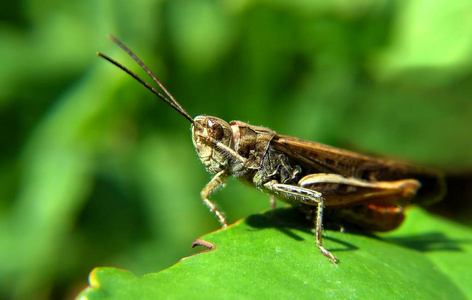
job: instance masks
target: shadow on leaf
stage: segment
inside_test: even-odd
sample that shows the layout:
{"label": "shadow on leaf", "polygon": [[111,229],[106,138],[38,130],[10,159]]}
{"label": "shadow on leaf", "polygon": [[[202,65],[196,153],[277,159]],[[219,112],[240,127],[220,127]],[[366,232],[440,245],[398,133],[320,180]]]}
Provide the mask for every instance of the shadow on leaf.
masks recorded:
{"label": "shadow on leaf", "polygon": [[384,240],[401,246],[413,249],[419,251],[423,252],[438,251],[448,250],[453,251],[464,251],[459,245],[465,243],[470,244],[472,240],[466,240],[450,239],[444,234],[440,232],[430,232],[425,234],[414,235],[403,237],[383,237]]}
{"label": "shadow on leaf", "polygon": [[[246,218],[246,223],[256,230],[267,228],[274,228],[278,230],[296,241],[303,241],[306,240],[291,229],[293,229],[307,233],[313,234],[313,223],[311,220],[307,219],[305,215],[296,209],[292,208],[282,208],[274,210],[268,211],[262,214],[258,214],[252,215]],[[344,241],[328,236],[323,236],[323,240],[329,240],[345,246],[342,248],[332,248],[329,250],[335,252],[338,251],[350,251],[360,249],[357,247]],[[365,235],[364,231],[359,233]],[[314,236],[313,238],[313,243],[315,244]],[[339,228],[338,224],[335,228]]]}

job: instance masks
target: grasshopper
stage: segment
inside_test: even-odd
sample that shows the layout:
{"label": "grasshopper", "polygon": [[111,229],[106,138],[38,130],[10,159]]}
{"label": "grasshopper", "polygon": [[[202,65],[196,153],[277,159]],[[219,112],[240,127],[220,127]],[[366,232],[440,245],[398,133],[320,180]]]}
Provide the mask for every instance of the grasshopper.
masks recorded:
{"label": "grasshopper", "polygon": [[396,160],[366,156],[361,154],[293,137],[281,135],[265,127],[254,126],[240,121],[227,122],[217,117],[202,115],[192,118],[167,90],[142,61],[130,50],[113,36],[108,37],[124,50],[145,70],[166,96],[162,94],[124,66],[103,54],[96,53],[130,75],[189,121],[191,125],[193,143],[200,160],[213,177],[201,191],[201,197],[204,203],[217,217],[223,228],[228,225],[225,216],[210,198],[212,192],[224,185],[228,177],[233,176],[252,185],[270,195],[271,206],[275,208],[275,197],[299,209],[314,221],[316,244],[320,251],[334,263],[339,261],[333,254],[323,247],[322,238],[323,218],[327,216],[343,223],[353,224],[368,231],[387,231],[397,228],[404,219],[404,207],[410,203],[431,204],[440,200],[445,191],[443,176],[441,172],[412,165]]}

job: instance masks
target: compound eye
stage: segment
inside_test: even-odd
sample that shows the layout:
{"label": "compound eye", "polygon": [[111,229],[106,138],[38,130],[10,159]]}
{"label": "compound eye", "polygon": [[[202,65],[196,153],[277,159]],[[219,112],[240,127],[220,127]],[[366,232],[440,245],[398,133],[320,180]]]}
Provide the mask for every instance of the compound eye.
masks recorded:
{"label": "compound eye", "polygon": [[219,141],[223,138],[224,134],[224,131],[222,125],[216,122],[209,121],[208,123],[209,133],[210,137],[214,138],[214,139]]}

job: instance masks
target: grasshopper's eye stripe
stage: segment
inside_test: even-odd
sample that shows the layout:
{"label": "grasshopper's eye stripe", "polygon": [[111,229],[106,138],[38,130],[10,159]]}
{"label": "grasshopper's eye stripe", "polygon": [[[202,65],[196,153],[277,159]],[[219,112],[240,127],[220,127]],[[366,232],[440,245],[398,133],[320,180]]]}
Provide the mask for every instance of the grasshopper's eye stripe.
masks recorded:
{"label": "grasshopper's eye stripe", "polygon": [[224,136],[224,130],[221,124],[215,123],[213,123],[210,127],[210,133],[214,139],[219,140],[221,140]]}

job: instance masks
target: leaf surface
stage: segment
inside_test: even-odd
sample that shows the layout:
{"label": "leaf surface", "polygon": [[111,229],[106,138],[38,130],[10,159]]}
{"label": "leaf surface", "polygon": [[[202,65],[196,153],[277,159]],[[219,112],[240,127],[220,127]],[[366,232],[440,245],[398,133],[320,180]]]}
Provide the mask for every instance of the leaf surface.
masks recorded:
{"label": "leaf surface", "polygon": [[346,233],[329,230],[325,232],[324,245],[341,260],[336,266],[320,253],[314,244],[314,239],[308,224],[298,221],[304,217],[292,209],[281,209],[261,215],[253,215],[236,223],[224,230],[219,230],[202,237],[201,241],[212,244],[215,248],[183,259],[168,269],[138,277],[128,271],[111,268],[96,268],[90,275],[91,286],[80,295],[85,299],[111,299],[126,298],[155,299],[159,297],[183,298],[187,297],[213,299],[219,298],[234,299],[243,297],[306,298],[315,296],[319,298],[426,298],[440,298],[459,299],[472,296],[471,289],[463,286],[464,279],[469,277],[472,266],[470,241],[472,236],[471,230],[433,216],[416,207],[409,212],[407,222],[397,231],[380,237],[350,230]]}

